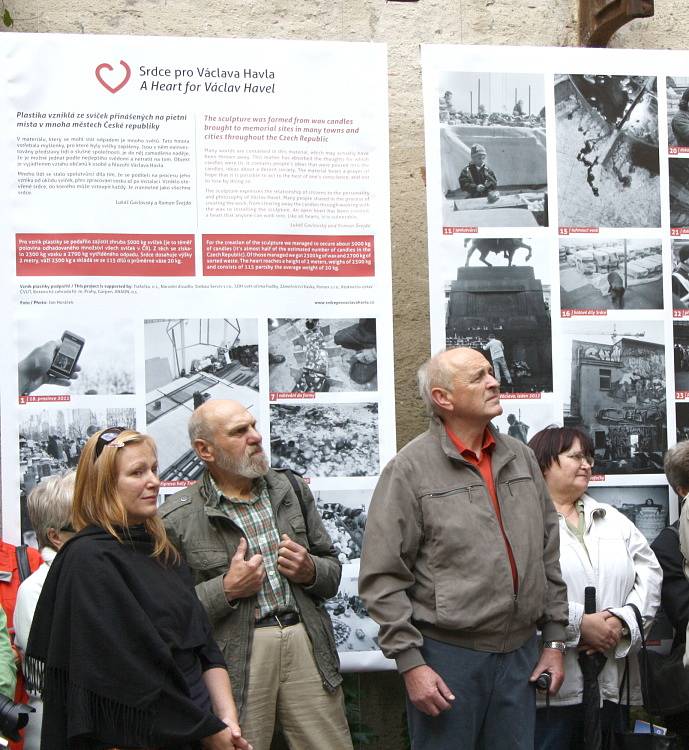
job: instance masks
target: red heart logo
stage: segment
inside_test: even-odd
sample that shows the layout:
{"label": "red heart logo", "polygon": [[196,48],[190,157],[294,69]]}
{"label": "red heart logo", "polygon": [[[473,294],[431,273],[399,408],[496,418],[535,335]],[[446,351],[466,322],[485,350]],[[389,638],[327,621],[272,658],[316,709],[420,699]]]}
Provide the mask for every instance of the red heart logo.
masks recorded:
{"label": "red heart logo", "polygon": [[106,69],[112,73],[114,67],[107,63],[102,63],[98,65],[95,71],[96,78],[101,84],[105,88],[111,93],[115,93],[124,87],[130,79],[131,74],[131,70],[128,64],[124,60],[120,60],[120,65],[125,69],[125,75],[122,81],[114,87],[104,80],[101,73],[102,69]]}

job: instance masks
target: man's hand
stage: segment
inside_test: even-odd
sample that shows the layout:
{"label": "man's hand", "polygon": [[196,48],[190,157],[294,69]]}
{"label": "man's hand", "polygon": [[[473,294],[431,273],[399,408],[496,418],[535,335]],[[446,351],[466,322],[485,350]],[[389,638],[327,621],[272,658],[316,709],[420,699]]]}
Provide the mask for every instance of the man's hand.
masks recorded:
{"label": "man's hand", "polygon": [[293,540],[286,534],[282,534],[282,540],[279,545],[277,565],[279,572],[292,582],[304,585],[310,585],[314,583],[316,576],[316,571],[315,564],[311,556],[305,548]]}
{"label": "man's hand", "polygon": [[546,672],[550,673],[551,679],[549,694],[554,696],[558,691],[561,686],[564,679],[564,656],[558,649],[544,648],[537,664],[529,679],[530,682],[536,682],[541,673]]}
{"label": "man's hand", "polygon": [[430,667],[426,665],[419,665],[402,674],[409,699],[418,710],[430,716],[437,716],[442,712],[449,709],[455,697],[440,676]]}
{"label": "man's hand", "polygon": [[231,560],[229,568],[223,579],[223,587],[228,601],[251,596],[259,591],[266,576],[262,555],[257,553],[248,560],[244,559],[248,548],[246,539],[242,538],[239,543],[235,553]]}
{"label": "man's hand", "polygon": [[236,722],[225,722],[229,724],[227,728],[213,735],[207,736],[201,740],[201,745],[204,750],[254,750],[246,739],[241,736],[241,730],[239,726]]}
{"label": "man's hand", "polygon": [[619,619],[606,610],[597,613],[583,615],[580,629],[581,635],[579,649],[584,650],[589,654],[597,651],[602,652],[615,647],[620,641],[622,629]]}
{"label": "man's hand", "polygon": [[482,193],[486,191],[486,186],[483,184],[478,184],[476,187],[477,192]]}

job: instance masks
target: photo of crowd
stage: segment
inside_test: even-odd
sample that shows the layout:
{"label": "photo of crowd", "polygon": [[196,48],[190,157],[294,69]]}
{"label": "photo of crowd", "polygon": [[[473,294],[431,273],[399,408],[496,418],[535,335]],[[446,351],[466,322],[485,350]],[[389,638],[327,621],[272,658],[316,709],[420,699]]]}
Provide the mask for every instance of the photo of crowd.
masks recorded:
{"label": "photo of crowd", "polygon": [[135,409],[125,408],[97,409],[35,409],[30,407],[22,416],[19,426],[20,502],[22,517],[22,537],[30,530],[25,510],[26,500],[33,487],[49,477],[63,474],[77,465],[84,444],[97,431],[108,426],[118,426],[135,429]]}
{"label": "photo of crowd", "polygon": [[603,310],[626,309],[663,309],[663,270],[661,240],[616,239],[581,237],[560,239],[559,249],[561,309]]}
{"label": "photo of crowd", "polygon": [[507,227],[548,226],[546,137],[543,76],[526,74],[496,73],[473,73],[448,71],[440,75],[439,116],[444,226]]}
{"label": "photo of crowd", "polygon": [[369,319],[269,319],[268,326],[270,391],[282,393],[369,391],[377,390],[376,320]]}
{"label": "photo of crowd", "polygon": [[272,466],[279,468],[287,468],[310,477],[355,476],[375,476],[379,471],[378,403],[357,404],[270,405],[270,437]]}
{"label": "photo of crowd", "polygon": [[654,76],[587,75],[563,74],[555,78],[557,174],[559,222],[561,226],[587,227],[660,227],[660,188],[659,175],[657,82]]}

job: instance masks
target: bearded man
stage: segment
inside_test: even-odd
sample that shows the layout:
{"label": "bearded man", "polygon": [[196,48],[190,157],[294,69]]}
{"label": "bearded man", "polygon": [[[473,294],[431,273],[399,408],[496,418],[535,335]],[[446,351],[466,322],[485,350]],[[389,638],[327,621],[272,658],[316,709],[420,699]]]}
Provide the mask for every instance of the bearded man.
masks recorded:
{"label": "bearded man", "polygon": [[344,712],[339,666],[332,625],[322,602],[337,593],[342,569],[307,485],[289,472],[269,469],[254,416],[240,403],[228,400],[210,400],[196,408],[189,421],[189,434],[192,447],[206,467],[200,481],[170,497],[159,509],[169,536],[192,571],[198,595],[209,616],[216,639],[225,655],[244,734],[255,750],[269,750],[277,715],[286,740],[291,750],[353,750]]}

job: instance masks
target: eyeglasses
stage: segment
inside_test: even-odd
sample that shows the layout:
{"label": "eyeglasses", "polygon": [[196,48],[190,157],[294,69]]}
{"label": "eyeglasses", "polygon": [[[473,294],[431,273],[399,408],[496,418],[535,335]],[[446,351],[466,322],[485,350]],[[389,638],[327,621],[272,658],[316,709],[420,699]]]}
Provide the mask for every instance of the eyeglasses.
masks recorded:
{"label": "eyeglasses", "polygon": [[570,459],[580,464],[584,462],[590,467],[594,467],[595,460],[593,456],[580,452],[575,453],[569,453],[565,454],[566,458]]}
{"label": "eyeglasses", "polygon": [[72,523],[65,525],[60,528],[59,531],[62,532],[76,533],[76,532],[72,524],[70,524]]}
{"label": "eyeglasses", "polygon": [[[101,433],[96,444],[94,458],[94,462],[100,456],[104,447],[111,444],[117,436],[124,432],[126,428],[120,427],[110,427]],[[121,443],[122,444],[115,444],[115,447],[121,447],[125,444]]]}

